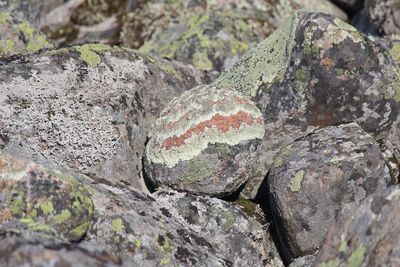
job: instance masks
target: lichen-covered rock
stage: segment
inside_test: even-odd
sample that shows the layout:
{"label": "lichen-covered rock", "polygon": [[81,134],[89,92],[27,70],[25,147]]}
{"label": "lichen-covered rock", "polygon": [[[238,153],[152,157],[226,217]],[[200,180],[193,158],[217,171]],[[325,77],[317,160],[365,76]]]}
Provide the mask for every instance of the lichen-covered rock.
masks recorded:
{"label": "lichen-covered rock", "polygon": [[155,123],[149,135],[149,140],[146,147],[145,170],[148,177],[157,187],[167,188],[199,194],[223,196],[232,193],[247,181],[253,165],[259,153],[259,148],[265,131],[262,116],[255,104],[235,91],[224,89],[218,89],[208,86],[200,86],[183,94],[169,103]]}
{"label": "lichen-covered rock", "polygon": [[45,36],[40,32],[33,27],[28,21],[18,19],[10,13],[0,11],[0,58],[16,54],[22,54],[34,52],[41,49],[46,48],[52,48],[53,45],[47,41]]}
{"label": "lichen-covered rock", "polygon": [[71,244],[56,233],[46,234],[41,231],[36,231],[27,226],[23,223],[19,222],[11,222],[13,223],[0,225],[0,262],[2,267],[12,267],[29,266],[33,267],[54,266],[69,266],[84,267],[89,266],[112,267],[117,267],[130,266],[122,261],[121,258],[104,250],[99,249],[94,246],[84,246],[76,244]]}
{"label": "lichen-covered rock", "polygon": [[399,237],[400,225],[400,186],[391,186],[384,191],[376,193],[365,199],[359,207],[347,211],[330,230],[327,235],[320,251],[317,255],[317,259],[314,266],[336,266],[340,267],[347,266],[399,266],[400,262],[400,241]]}
{"label": "lichen-covered rock", "polygon": [[354,123],[342,125],[326,127],[298,140],[282,149],[276,158],[267,178],[271,204],[272,212],[286,257],[293,258],[314,253],[322,243],[325,235],[330,226],[334,223],[337,215],[341,209],[350,203],[358,203],[367,196],[385,187],[390,178],[388,169],[378,145],[371,136]]}
{"label": "lichen-covered rock", "polygon": [[85,174],[95,178],[116,182],[121,181],[140,190],[145,190],[142,174],[142,157],[148,130],[166,103],[186,90],[200,83],[201,74],[193,68],[179,63],[158,60],[140,54],[132,50],[97,44],[86,44],[22,57],[0,61],[0,89],[0,150],[11,151],[30,157],[36,162],[58,169],[64,169]]}
{"label": "lichen-covered rock", "polygon": [[289,19],[274,33],[256,47],[247,52],[234,66],[231,70],[221,75],[212,85],[218,87],[227,87],[232,88],[250,97],[259,107],[265,118],[266,132],[261,149],[261,154],[254,170],[252,177],[246,185],[244,196],[255,197],[260,185],[269,169],[276,154],[286,145],[320,127],[351,122],[356,122],[381,143],[398,115],[400,106],[400,84],[398,76],[399,70],[391,57],[381,51],[381,47],[341,20],[325,14],[299,11]]}
{"label": "lichen-covered rock", "polygon": [[400,2],[391,0],[366,0],[363,14],[365,15],[368,22],[372,24],[372,26],[376,28],[379,34],[384,35],[400,34]]}
{"label": "lichen-covered rock", "polygon": [[191,64],[204,71],[208,71],[213,80],[222,72],[230,68],[248,48],[261,41],[267,36],[286,18],[295,10],[302,7],[327,12],[332,12],[345,19],[346,15],[327,1],[316,0],[311,2],[299,0],[260,1],[256,0],[246,1],[241,0],[217,1],[202,0],[198,1],[159,1],[153,0],[142,3],[133,13],[126,14],[121,38],[124,45],[135,48],[140,47],[141,51]]}
{"label": "lichen-covered rock", "polygon": [[0,224],[14,219],[18,219],[32,229],[47,231],[52,228],[56,230],[70,240],[80,240],[86,233],[92,220],[94,210],[91,198],[86,188],[72,176],[58,171],[52,170],[32,162],[23,161],[13,156],[6,154],[0,154]]}
{"label": "lichen-covered rock", "polygon": [[97,183],[92,190],[97,217],[93,226],[85,238],[84,243],[97,246],[125,258],[128,263],[135,266],[153,266],[157,265],[180,266],[263,266],[263,261],[280,263],[279,257],[273,249],[274,244],[266,244],[265,235],[261,224],[245,214],[241,209],[219,199],[203,197],[187,196],[182,193],[164,192],[151,196],[147,196],[141,193],[118,188]]}

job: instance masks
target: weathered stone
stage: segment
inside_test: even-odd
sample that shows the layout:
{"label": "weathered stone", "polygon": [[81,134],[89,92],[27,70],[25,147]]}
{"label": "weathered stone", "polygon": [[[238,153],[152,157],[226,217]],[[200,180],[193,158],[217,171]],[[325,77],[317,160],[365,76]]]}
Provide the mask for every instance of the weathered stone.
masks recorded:
{"label": "weathered stone", "polygon": [[46,234],[41,231],[34,231],[23,223],[19,222],[12,222],[12,224],[0,225],[0,265],[4,267],[29,266],[35,267],[50,266],[70,266],[83,267],[87,266],[116,267],[130,266],[127,264],[123,264],[122,260],[117,256],[110,253],[104,250],[100,250],[95,247],[83,246],[82,245],[70,244],[56,233]]}
{"label": "weathered stone", "polygon": [[51,48],[54,46],[48,42],[43,34],[34,28],[30,24],[28,21],[17,19],[13,14],[6,12],[0,12],[0,58],[16,54],[22,54],[31,53],[44,48]]}
{"label": "weathered stone", "polygon": [[309,256],[305,256],[297,258],[292,262],[289,265],[289,267],[310,267],[314,266],[312,265],[315,260],[315,256],[311,255],[307,255]]}
{"label": "weathered stone", "polygon": [[367,19],[377,30],[378,34],[385,35],[400,34],[400,2],[391,0],[366,0],[364,9],[365,9],[364,13]]}
{"label": "weathered stone", "polygon": [[317,255],[317,259],[314,266],[394,266],[399,266],[400,262],[400,241],[399,236],[400,224],[400,186],[391,186],[384,191],[376,193],[365,199],[359,207],[350,209],[345,212],[343,216],[339,217],[338,222],[331,228],[326,237],[323,245],[320,251]]}
{"label": "weathered stone", "polygon": [[200,83],[201,74],[193,68],[177,63],[154,59],[131,50],[103,45],[88,44],[22,57],[18,57],[0,62],[0,146],[0,150],[10,151],[30,157],[36,162],[58,169],[65,169],[69,171],[82,173],[98,179],[106,179],[113,182],[121,181],[140,190],[146,190],[142,176],[142,157],[148,130],[167,102],[184,91]]}
{"label": "weathered stone", "polygon": [[64,45],[79,44],[93,42],[110,43],[115,44],[119,37],[119,33],[121,29],[121,16],[125,13],[127,6],[127,0],[98,0],[94,1],[80,0],[69,0],[46,13],[46,15],[41,18],[40,25],[41,30],[45,32],[52,40],[59,45]]}
{"label": "weathered stone", "polygon": [[191,64],[202,70],[207,71],[213,80],[222,72],[229,69],[244,53],[248,48],[261,41],[273,31],[286,18],[297,9],[304,8],[334,13],[342,18],[346,19],[348,17],[336,7],[327,1],[316,0],[312,1],[294,0],[273,0],[263,1],[253,0],[249,1],[237,0],[231,0],[222,2],[205,0],[197,1],[159,1],[153,0],[142,3],[133,13],[126,14],[121,38],[124,45],[135,48],[140,47],[141,51]]}
{"label": "weathered stone", "polygon": [[218,89],[208,86],[200,86],[183,94],[169,103],[155,123],[149,135],[149,140],[146,147],[145,170],[148,177],[157,187],[167,188],[199,194],[220,196],[232,193],[248,180],[248,176],[259,153],[259,148],[265,131],[262,116],[255,104],[235,91],[226,89]]}
{"label": "weathered stone", "polygon": [[320,127],[351,122],[356,122],[365,130],[374,136],[381,144],[399,113],[400,88],[398,75],[399,71],[393,59],[382,51],[380,47],[360,33],[353,27],[338,19],[325,14],[299,11],[283,24],[279,29],[253,49],[247,52],[234,66],[231,70],[221,75],[212,85],[218,87],[227,87],[232,88],[250,97],[259,107],[265,118],[266,132],[261,149],[261,153],[254,172],[244,191],[244,196],[255,197],[260,185],[269,169],[276,154],[286,145]]}
{"label": "weathered stone", "polygon": [[350,203],[358,202],[377,190],[384,188],[390,179],[389,172],[378,145],[370,135],[364,132],[356,123],[337,126],[330,126],[319,130],[283,148],[276,158],[267,178],[272,211],[280,238],[287,257],[294,258],[314,253],[322,243],[325,235],[330,226],[334,223],[337,215],[341,209]]}
{"label": "weathered stone", "polygon": [[187,196],[182,193],[164,192],[151,196],[147,196],[141,193],[99,184],[92,187],[93,199],[97,213],[97,218],[93,226],[86,236],[84,243],[94,245],[125,258],[129,264],[137,266],[152,266],[156,265],[181,266],[263,266],[264,261],[271,261],[280,262],[279,257],[273,250],[268,248],[272,244],[266,244],[265,235],[261,225],[238,208],[219,199],[203,197]]}
{"label": "weathered stone", "polygon": [[89,194],[86,188],[72,176],[31,162],[23,161],[13,156],[6,154],[0,154],[0,224],[14,219],[18,219],[32,229],[37,230],[49,231],[49,229],[54,229],[66,237],[71,240],[79,240],[86,234],[93,217],[93,203]]}

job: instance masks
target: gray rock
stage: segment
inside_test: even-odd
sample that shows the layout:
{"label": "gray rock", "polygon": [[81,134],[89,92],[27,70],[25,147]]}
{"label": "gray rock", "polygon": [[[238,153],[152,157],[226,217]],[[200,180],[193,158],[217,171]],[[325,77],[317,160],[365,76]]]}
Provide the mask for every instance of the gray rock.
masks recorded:
{"label": "gray rock", "polygon": [[142,176],[142,157],[148,130],[166,103],[176,96],[200,83],[201,74],[194,69],[178,63],[155,59],[138,53],[132,50],[97,44],[85,44],[85,45],[44,52],[26,57],[16,57],[11,60],[2,60],[0,64],[0,89],[0,150],[18,153],[51,167],[85,174],[98,179],[105,179],[130,185],[141,190],[146,190]]}
{"label": "gray rock", "polygon": [[400,262],[400,241],[399,236],[400,224],[400,186],[391,186],[384,191],[376,193],[365,199],[359,207],[348,210],[341,216],[336,224],[329,231],[325,239],[324,244],[319,252],[314,266],[399,266]]}
{"label": "gray rock", "polygon": [[93,202],[86,188],[76,178],[65,173],[50,169],[32,162],[28,162],[7,154],[0,153],[0,224],[5,223],[16,219],[25,224],[28,228],[36,230],[48,231],[55,230],[70,240],[75,241],[80,240],[86,233],[92,221],[94,212]]}
{"label": "gray rock", "polygon": [[[110,186],[98,184],[93,186],[92,195],[97,213],[96,221],[86,237],[84,243],[93,245],[124,257],[129,264],[144,266],[164,265],[177,266],[263,266],[263,262],[280,262],[279,258],[272,249],[273,245],[267,243],[261,224],[249,217],[237,207],[218,199],[202,197],[188,196],[182,193],[162,192],[152,196],[147,196],[139,192],[129,191]],[[267,244],[271,249],[267,250]],[[267,254],[271,252],[273,256]]]}
{"label": "gray rock", "polygon": [[340,210],[349,205],[354,205],[369,195],[385,187],[390,178],[388,168],[378,145],[371,136],[354,123],[342,125],[326,127],[298,140],[282,149],[276,158],[267,178],[273,217],[286,257],[293,258],[313,254],[322,243],[326,233],[335,222]]}
{"label": "gray rock", "polygon": [[218,89],[208,86],[200,86],[184,93],[179,97],[170,102],[155,123],[149,135],[149,140],[146,147],[145,161],[145,171],[149,178],[157,187],[174,189],[203,195],[222,196],[235,192],[242,184],[246,182],[258,156],[261,142],[265,132],[262,115],[259,109],[248,99],[235,91],[226,89]]}
{"label": "gray rock", "polygon": [[366,0],[364,9],[365,9],[364,13],[371,24],[378,30],[379,34],[385,35],[389,36],[393,34],[400,34],[400,4],[398,1],[388,0]]}
{"label": "gray rock", "polygon": [[246,185],[243,195],[254,198],[270,167],[274,158],[281,149],[298,138],[306,135],[319,127],[351,122],[357,123],[381,144],[399,113],[400,90],[397,66],[390,56],[382,52],[381,47],[341,20],[325,14],[299,11],[288,20],[275,32],[253,49],[249,50],[234,66],[231,70],[221,75],[212,85],[218,87],[230,87],[249,97],[257,104],[265,118],[266,132],[261,148],[262,152],[252,176]]}

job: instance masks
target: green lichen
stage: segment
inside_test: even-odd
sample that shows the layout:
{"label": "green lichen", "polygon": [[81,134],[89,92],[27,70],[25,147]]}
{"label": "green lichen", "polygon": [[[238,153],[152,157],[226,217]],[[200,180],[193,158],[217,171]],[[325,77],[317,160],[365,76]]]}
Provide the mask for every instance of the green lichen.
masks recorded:
{"label": "green lichen", "polygon": [[293,144],[291,144],[289,145],[284,147],[275,158],[273,162],[273,167],[278,168],[276,167],[281,167],[286,157],[287,157],[293,153]]}
{"label": "green lichen", "polygon": [[75,48],[80,54],[80,59],[89,65],[89,66],[94,67],[98,66],[99,63],[100,65],[101,59],[100,54],[110,50],[110,46],[105,45],[101,44],[86,44],[84,45],[76,46]]}
{"label": "green lichen", "polygon": [[347,242],[344,240],[342,240],[339,247],[339,252],[346,252],[348,249]]}
{"label": "green lichen", "polygon": [[246,214],[247,214],[252,217],[256,215],[257,204],[256,204],[250,200],[246,199],[239,199],[233,202],[233,203],[240,206]]}
{"label": "green lichen", "polygon": [[46,214],[50,214],[52,213],[54,209],[53,207],[53,203],[49,200],[50,201],[46,201],[42,203],[40,203],[40,207],[43,213]]}
{"label": "green lichen", "polygon": [[364,257],[366,249],[362,244],[357,247],[357,248],[350,256],[347,261],[348,261],[348,267],[360,267],[364,260]]}
{"label": "green lichen", "polygon": [[213,68],[213,64],[209,58],[208,57],[207,51],[203,51],[205,50],[201,51],[196,51],[193,55],[193,65],[200,69],[205,70],[212,70]]}
{"label": "green lichen", "polygon": [[141,248],[142,244],[142,242],[141,241],[136,239],[134,242],[135,247],[137,248]]}
{"label": "green lichen", "polygon": [[117,218],[112,221],[112,230],[117,233],[122,233],[125,229],[125,227],[122,219],[121,218]]}
{"label": "green lichen", "polygon": [[392,201],[393,199],[394,198],[398,196],[400,196],[400,189],[395,189],[397,190],[393,190],[386,198],[388,201]]}
{"label": "green lichen", "polygon": [[0,12],[0,27],[2,23],[3,24],[7,23],[7,22],[12,20],[10,13],[4,12]]}
{"label": "green lichen", "polygon": [[294,179],[293,177],[290,184],[290,188],[292,192],[299,192],[301,188],[301,183],[303,179],[304,175],[304,170],[300,170],[295,174]]}
{"label": "green lichen", "polygon": [[185,184],[192,184],[197,183],[203,181],[209,177],[213,173],[213,169],[207,164],[203,162],[201,162],[195,159],[191,159],[188,164],[188,168],[186,168],[183,176],[182,177],[182,183]]}
{"label": "green lichen", "polygon": [[235,64],[231,70],[221,75],[214,83],[216,86],[232,88],[247,96],[255,97],[259,90],[261,85],[266,84],[268,89],[274,83],[283,79],[289,64],[293,48],[295,44],[294,36],[298,21],[298,13],[296,13],[288,19],[271,35],[257,46],[251,49]]}
{"label": "green lichen", "polygon": [[169,257],[165,257],[160,260],[160,265],[163,265],[161,266],[169,264],[170,260]]}
{"label": "green lichen", "polygon": [[86,233],[89,228],[90,224],[90,220],[79,225],[70,231],[69,233],[72,239],[76,239],[80,238]]}
{"label": "green lichen", "polygon": [[34,52],[40,49],[51,46],[50,44],[41,33],[40,33],[27,22],[24,21],[17,25],[17,26],[21,32],[23,32],[28,38],[28,43],[25,49],[29,52]]}
{"label": "green lichen", "polygon": [[398,63],[400,63],[400,44],[397,44],[393,46],[389,51],[390,55],[391,55],[392,59]]}
{"label": "green lichen", "polygon": [[340,264],[338,260],[330,260],[332,261],[325,262],[320,264],[319,267],[339,267]]}
{"label": "green lichen", "polygon": [[6,53],[4,54],[10,53],[14,51],[15,51],[15,44],[11,39],[7,39],[3,41],[0,41],[0,53]]}
{"label": "green lichen", "polygon": [[61,213],[54,216],[51,221],[54,225],[62,224],[66,222],[70,219],[72,215],[70,211],[67,209],[65,209],[61,211]]}
{"label": "green lichen", "polygon": [[30,230],[37,231],[44,231],[44,232],[52,230],[51,229],[51,227],[47,225],[36,222],[33,219],[29,218],[21,218],[19,221],[27,225],[27,226]]}
{"label": "green lichen", "polygon": [[19,216],[23,215],[26,210],[25,193],[24,191],[18,191],[12,190],[10,194],[10,197],[9,202],[11,206],[11,210],[14,216]]}

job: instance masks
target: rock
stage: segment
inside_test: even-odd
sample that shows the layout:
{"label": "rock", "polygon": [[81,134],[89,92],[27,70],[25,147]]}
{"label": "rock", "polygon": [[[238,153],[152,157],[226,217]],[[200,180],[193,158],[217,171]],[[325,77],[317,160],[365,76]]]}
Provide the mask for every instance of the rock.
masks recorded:
{"label": "rock", "polygon": [[368,21],[377,29],[379,34],[389,36],[393,34],[400,35],[400,21],[399,17],[400,13],[400,4],[398,1],[386,0],[366,0],[364,9],[365,9],[364,13],[366,16]]}
{"label": "rock", "polygon": [[92,190],[93,198],[97,213],[96,221],[86,237],[84,244],[94,245],[126,258],[126,262],[132,266],[154,266],[155,264],[173,266],[263,266],[263,261],[273,261],[278,262],[279,256],[272,251],[267,249],[265,237],[261,225],[238,208],[219,199],[203,197],[187,196],[182,193],[164,192],[149,197],[141,193],[100,184],[96,184]]}
{"label": "rock", "polygon": [[142,176],[142,157],[148,130],[167,102],[184,91],[200,83],[201,73],[192,68],[179,63],[155,59],[127,49],[97,44],[86,44],[23,57],[18,57],[0,62],[0,72],[6,75],[0,75],[0,150],[13,152],[30,158],[37,162],[56,169],[64,169],[70,172],[83,173],[99,180],[104,179],[115,183],[120,182],[146,191]]}
{"label": "rock", "polygon": [[384,191],[376,193],[365,199],[359,207],[347,211],[330,230],[325,239],[324,244],[317,256],[315,266],[398,266],[400,263],[400,241],[398,233],[400,228],[399,224],[400,220],[400,186],[391,186]]}
{"label": "rock", "polygon": [[290,263],[289,266],[290,267],[312,267],[313,265],[314,259],[315,261],[315,256],[311,255],[307,255],[309,256],[305,256],[297,258]]}
{"label": "rock", "polygon": [[371,136],[363,131],[356,123],[337,126],[330,126],[319,130],[283,148],[276,158],[267,178],[273,217],[282,243],[281,246],[288,258],[294,258],[314,253],[322,243],[328,229],[335,221],[336,217],[340,210],[349,204],[358,203],[367,196],[384,187],[390,179],[389,172],[378,145]]}
{"label": "rock", "polygon": [[47,231],[54,229],[70,240],[77,241],[83,237],[88,229],[93,217],[93,203],[87,189],[75,178],[65,173],[50,169],[32,162],[23,161],[13,156],[5,154],[0,154],[0,224],[14,219],[18,219],[32,229]]}
{"label": "rock", "polygon": [[48,42],[45,36],[31,25],[28,21],[18,19],[17,17],[10,13],[6,12],[0,12],[0,57],[6,57],[11,55],[31,53],[39,50],[45,48],[51,48],[54,46]]}
{"label": "rock", "polygon": [[343,8],[344,10],[349,12],[350,13],[356,12],[362,8],[364,3],[364,0],[331,0],[333,3]]}
{"label": "rock", "polygon": [[327,13],[332,15],[343,20],[348,20],[348,15],[341,9],[335,5],[330,1],[326,0],[291,0],[295,3],[299,5],[299,7],[305,9],[313,11],[317,11]]}
{"label": "rock", "polygon": [[264,1],[253,0],[249,1],[238,0],[220,1],[176,1],[172,3],[168,1],[157,1],[153,0],[145,2],[134,11],[125,16],[121,39],[123,44],[129,47],[138,48],[143,52],[191,64],[202,70],[207,71],[212,79],[218,77],[220,73],[229,69],[244,53],[248,48],[261,41],[273,31],[286,18],[296,9],[303,8],[309,8],[333,13],[342,18],[347,19],[346,15],[333,5],[326,1],[317,0],[313,1],[294,0]]}
{"label": "rock", "polygon": [[24,224],[12,222],[13,224],[5,226],[0,224],[0,261],[2,267],[29,266],[35,267],[44,266],[75,266],[79,267],[90,266],[112,267],[117,266],[130,266],[126,264],[122,264],[122,260],[115,255],[103,250],[99,250],[94,247],[84,246],[76,244],[70,244],[56,233],[50,235],[46,235],[42,232],[33,232],[30,228],[26,228]]}
{"label": "rock", "polygon": [[127,0],[102,0],[96,1],[74,0],[70,0],[52,9],[41,19],[40,24],[41,29],[52,39],[59,45],[64,45],[79,44],[93,42],[98,42],[112,44],[116,44],[118,40],[121,27],[121,16],[125,13],[127,6]]}
{"label": "rock", "polygon": [[325,14],[299,11],[283,24],[279,29],[253,49],[249,50],[234,66],[231,70],[221,75],[211,86],[232,88],[251,98],[259,107],[265,118],[266,132],[261,148],[261,154],[251,177],[245,187],[243,195],[254,198],[277,153],[286,145],[320,127],[351,122],[356,122],[381,144],[399,113],[400,89],[398,75],[399,71],[393,59],[384,53],[379,46],[361,34],[353,27],[338,19]]}
{"label": "rock", "polygon": [[215,196],[221,196],[233,193],[247,180],[254,163],[259,153],[259,148],[265,131],[263,122],[264,120],[259,110],[251,101],[234,91],[226,89],[218,89],[207,86],[201,86],[183,94],[169,103],[155,123],[149,135],[149,140],[146,147],[145,162],[145,171],[149,179],[158,187],[167,188],[199,194]]}

